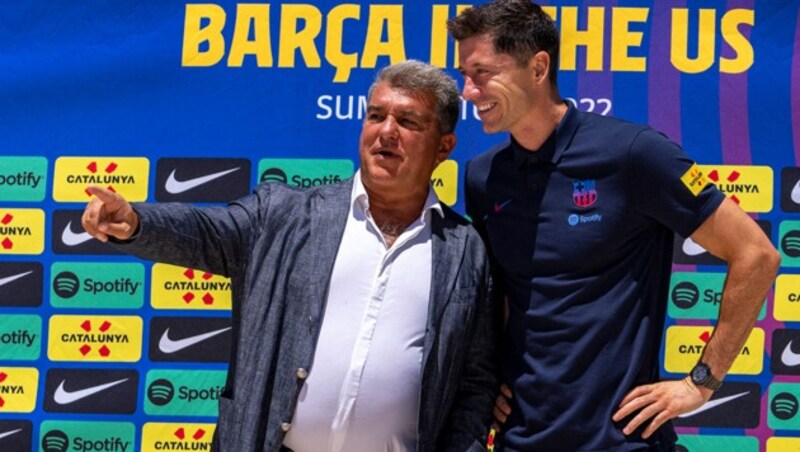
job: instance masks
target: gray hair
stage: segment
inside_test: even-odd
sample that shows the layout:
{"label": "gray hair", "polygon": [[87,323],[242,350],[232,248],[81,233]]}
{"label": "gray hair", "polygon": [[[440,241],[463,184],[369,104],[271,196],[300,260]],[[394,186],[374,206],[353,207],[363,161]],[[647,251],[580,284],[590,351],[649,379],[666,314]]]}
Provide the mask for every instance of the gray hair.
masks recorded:
{"label": "gray hair", "polygon": [[374,90],[378,84],[384,82],[394,88],[410,93],[430,96],[435,100],[436,114],[439,123],[440,131],[444,134],[454,132],[458,118],[460,101],[457,85],[454,79],[448,75],[441,69],[426,63],[415,60],[408,60],[403,62],[391,65],[384,68],[379,72],[369,89],[367,97],[371,99]]}

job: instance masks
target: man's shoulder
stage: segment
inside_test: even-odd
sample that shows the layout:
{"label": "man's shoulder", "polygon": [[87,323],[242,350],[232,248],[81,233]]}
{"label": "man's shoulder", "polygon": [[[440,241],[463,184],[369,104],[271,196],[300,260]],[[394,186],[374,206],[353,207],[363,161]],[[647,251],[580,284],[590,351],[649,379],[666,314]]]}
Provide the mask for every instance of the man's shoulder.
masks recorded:
{"label": "man's shoulder", "polygon": [[577,137],[587,139],[597,143],[602,143],[615,144],[620,148],[626,148],[631,145],[640,140],[641,137],[647,137],[660,141],[669,142],[669,138],[662,133],[654,129],[648,124],[636,123],[622,118],[611,116],[603,116],[599,114],[587,112],[578,112],[579,116],[579,125],[577,129]]}
{"label": "man's shoulder", "polygon": [[491,147],[470,160],[469,165],[471,169],[488,168],[496,158],[504,158],[513,159],[513,153],[510,138],[506,138],[505,140]]}
{"label": "man's shoulder", "polygon": [[511,144],[510,137],[505,140],[493,146],[475,157],[468,162],[466,166],[465,179],[466,184],[470,186],[478,185],[482,185],[490,173],[503,168],[507,169],[513,167],[514,161],[514,152]]}
{"label": "man's shoulder", "polygon": [[469,228],[471,224],[466,218],[456,212],[451,208],[443,204],[441,205],[445,220],[445,224],[447,227],[458,228]]}
{"label": "man's shoulder", "polygon": [[483,252],[484,248],[482,240],[471,222],[466,218],[443,204],[442,208],[444,215],[444,222],[445,228],[449,228],[457,234],[463,236],[468,244],[468,248],[477,247],[475,250]]}
{"label": "man's shoulder", "polygon": [[323,185],[307,188],[290,186],[280,182],[272,182],[259,184],[253,190],[253,195],[236,201],[233,204],[240,204],[245,210],[262,212],[279,223],[287,221],[291,218],[301,218],[333,212],[337,214],[346,208],[352,188],[352,178],[344,181],[328,185]]}
{"label": "man's shoulder", "polygon": [[291,202],[299,202],[303,200],[318,197],[326,198],[340,196],[349,195],[352,188],[352,177],[343,181],[335,183],[310,187],[301,187],[291,186],[281,182],[276,182],[262,183],[254,188],[254,192],[262,196],[269,197],[271,203],[284,200]]}

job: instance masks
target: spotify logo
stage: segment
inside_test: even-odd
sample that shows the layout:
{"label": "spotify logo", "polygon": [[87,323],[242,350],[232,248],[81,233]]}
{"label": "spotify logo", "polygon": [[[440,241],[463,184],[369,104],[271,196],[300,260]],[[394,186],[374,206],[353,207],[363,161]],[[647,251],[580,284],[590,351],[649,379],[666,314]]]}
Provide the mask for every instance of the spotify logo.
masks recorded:
{"label": "spotify logo", "polygon": [[195,370],[190,373],[182,370],[154,369],[148,372],[146,381],[147,395],[145,399],[144,410],[147,415],[206,416],[218,416],[218,401],[224,389],[227,372],[218,370]]}
{"label": "spotify logo", "polygon": [[[673,272],[670,277],[667,311],[670,317],[676,319],[687,319],[708,320],[717,319],[719,315],[719,310],[722,300],[723,288],[725,284],[726,274],[721,272]],[[763,319],[767,311],[763,307],[758,318]]]}
{"label": "spotify logo", "polygon": [[269,182],[274,182],[287,183],[288,179],[286,174],[282,169],[275,167],[265,170],[261,175],[260,180],[262,183]]}
{"label": "spotify logo", "polygon": [[174,388],[170,381],[163,379],[159,379],[152,382],[148,388],[148,398],[150,402],[157,406],[163,406],[168,404],[173,399],[174,393]]}
{"label": "spotify logo", "polygon": [[135,428],[132,423],[120,422],[55,421],[54,421],[47,421],[41,423],[41,447],[38,451],[52,452],[133,452],[135,443]]}
{"label": "spotify logo", "polygon": [[307,188],[338,183],[353,175],[354,169],[353,161],[347,159],[261,159],[258,166],[259,182],[264,183],[278,182],[295,187]]}
{"label": "spotify logo", "polygon": [[110,309],[138,309],[144,304],[145,269],[143,264],[139,263],[77,262],[55,262],[51,267],[51,278],[50,301],[53,307],[76,309],[85,308]]}
{"label": "spotify logo", "polygon": [[673,303],[678,307],[682,309],[690,309],[699,301],[699,290],[693,283],[687,282],[681,282],[674,287],[671,293]]}
{"label": "spotify logo", "polygon": [[777,419],[786,420],[793,418],[797,414],[798,408],[798,400],[793,394],[786,392],[782,392],[775,396],[772,401],[770,406],[773,414]]}
{"label": "spotify logo", "polygon": [[60,273],[54,278],[53,285],[53,289],[59,297],[66,298],[70,298],[76,295],[79,289],[80,280],[74,273],[66,271]]}
{"label": "spotify logo", "polygon": [[782,238],[781,243],[781,247],[786,256],[793,258],[797,258],[800,257],[800,231],[794,230],[789,232]]}
{"label": "spotify logo", "polygon": [[43,436],[41,446],[45,452],[66,452],[69,444],[69,437],[63,432],[59,430],[52,430]]}

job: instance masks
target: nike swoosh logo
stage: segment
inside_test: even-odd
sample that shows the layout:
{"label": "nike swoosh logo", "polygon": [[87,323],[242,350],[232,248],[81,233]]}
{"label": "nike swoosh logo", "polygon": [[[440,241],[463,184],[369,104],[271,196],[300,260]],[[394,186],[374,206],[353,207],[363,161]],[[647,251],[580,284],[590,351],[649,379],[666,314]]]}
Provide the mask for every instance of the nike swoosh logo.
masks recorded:
{"label": "nike swoosh logo", "polygon": [[789,342],[784,349],[781,356],[781,360],[784,365],[792,367],[800,365],[800,354],[795,353],[791,350],[792,342],[793,341],[789,341]]}
{"label": "nike swoosh logo", "polygon": [[69,221],[63,230],[61,238],[63,243],[68,246],[76,246],[81,244],[92,239],[92,237],[89,233],[85,232],[81,233],[76,233],[72,231],[71,226],[71,221]]}
{"label": "nike swoosh logo", "polygon": [[682,250],[686,255],[691,256],[697,256],[708,251],[702,247],[695,242],[689,237],[685,239],[682,246]]}
{"label": "nike swoosh logo", "polygon": [[241,168],[237,167],[235,168],[190,179],[182,181],[178,181],[175,177],[176,170],[173,170],[170,174],[165,184],[166,191],[171,194],[179,194],[187,191],[236,171]]}
{"label": "nike swoosh logo", "polygon": [[494,213],[498,213],[505,208],[508,204],[512,202],[513,198],[505,201],[500,204],[495,203],[494,208]]}
{"label": "nike swoosh logo", "polygon": [[15,430],[8,431],[6,432],[0,433],[0,439],[10,436],[19,432],[23,430],[21,429],[17,429]]}
{"label": "nike swoosh logo", "polygon": [[791,192],[791,199],[794,203],[799,204],[800,204],[800,181],[798,181],[793,188]]}
{"label": "nike swoosh logo", "polygon": [[231,329],[231,327],[227,327],[222,329],[209,332],[193,336],[178,340],[173,340],[169,338],[169,328],[166,329],[162,335],[159,342],[159,347],[160,351],[166,354],[174,353],[213,337]]}
{"label": "nike swoosh logo", "polygon": [[21,278],[30,274],[34,272],[32,270],[26,272],[15,275],[10,276],[0,279],[0,286],[2,286]]}
{"label": "nike swoosh logo", "polygon": [[711,409],[731,401],[749,394],[749,391],[709,401],[697,409],[693,411],[678,415],[679,418],[687,418]]}
{"label": "nike swoosh logo", "polygon": [[79,390],[75,391],[68,391],[64,389],[65,380],[62,381],[56,390],[53,397],[55,402],[61,405],[69,404],[85,398],[102,391],[122,383],[128,380],[128,378],[112,382]]}

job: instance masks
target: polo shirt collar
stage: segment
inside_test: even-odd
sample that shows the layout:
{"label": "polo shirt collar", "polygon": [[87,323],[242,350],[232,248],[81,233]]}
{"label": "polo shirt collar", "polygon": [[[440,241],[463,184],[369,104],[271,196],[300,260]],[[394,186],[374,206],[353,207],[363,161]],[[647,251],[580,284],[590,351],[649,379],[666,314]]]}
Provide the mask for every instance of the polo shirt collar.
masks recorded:
{"label": "polo shirt collar", "polygon": [[[354,176],[352,193],[351,194],[351,211],[358,209],[366,213],[369,209],[369,198],[360,176],[360,168]],[[424,218],[426,211],[431,210],[437,212],[443,219],[444,215],[442,207],[433,187],[429,184],[428,194],[422,209],[420,218]]]}
{"label": "polo shirt collar", "polygon": [[535,156],[538,162],[549,162],[553,164],[557,164],[563,154],[569,146],[577,129],[579,118],[578,111],[571,102],[566,102],[568,109],[566,113],[555,129],[538,150],[532,151],[525,148],[511,135],[511,146],[513,150],[515,167],[520,167],[529,161],[529,159]]}

